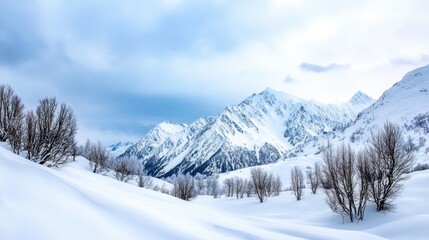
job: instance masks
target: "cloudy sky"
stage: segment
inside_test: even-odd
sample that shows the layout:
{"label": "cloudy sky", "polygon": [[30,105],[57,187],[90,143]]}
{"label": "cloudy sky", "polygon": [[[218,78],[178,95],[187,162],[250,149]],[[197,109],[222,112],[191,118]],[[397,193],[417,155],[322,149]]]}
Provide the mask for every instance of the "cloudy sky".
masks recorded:
{"label": "cloudy sky", "polygon": [[99,0],[80,0],[68,1],[56,0],[24,1],[0,0],[0,83],[10,84],[28,108],[34,108],[41,97],[54,96],[73,107],[79,120],[79,141],[89,138],[109,144],[121,140],[137,140],[154,125],[165,120],[189,124],[200,116],[215,115],[226,105],[238,103],[247,96],[269,87],[289,93],[305,99],[312,99],[325,103],[336,103],[346,101],[359,89],[376,99],[408,71],[429,64],[429,4],[427,0],[386,1],[372,0],[351,1],[337,0],[318,1],[282,0],[156,0],[121,1]]}

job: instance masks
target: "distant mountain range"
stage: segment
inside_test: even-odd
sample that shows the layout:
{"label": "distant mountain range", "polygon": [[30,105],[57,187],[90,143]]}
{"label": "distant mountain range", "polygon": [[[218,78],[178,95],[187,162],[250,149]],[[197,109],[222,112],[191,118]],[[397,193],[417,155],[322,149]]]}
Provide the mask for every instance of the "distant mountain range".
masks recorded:
{"label": "distant mountain range", "polygon": [[149,175],[159,177],[166,177],[177,173],[206,174],[225,172],[251,166],[271,163],[300,155],[317,154],[329,137],[335,141],[346,141],[356,145],[365,141],[372,131],[388,120],[398,123],[405,131],[406,135],[420,152],[429,144],[426,140],[429,129],[429,65],[408,73],[402,80],[386,91],[380,99],[376,101],[360,91],[347,102],[339,105],[323,104],[306,100],[268,88],[260,93],[252,95],[237,105],[227,106],[219,115],[201,118],[189,125],[164,122],[152,129],[137,143],[129,147],[121,156],[135,156],[142,161]]}
{"label": "distant mountain range", "polygon": [[122,154],[129,148],[134,145],[132,142],[126,141],[128,142],[119,142],[115,144],[109,145],[107,148],[108,151],[115,157],[116,157]]}

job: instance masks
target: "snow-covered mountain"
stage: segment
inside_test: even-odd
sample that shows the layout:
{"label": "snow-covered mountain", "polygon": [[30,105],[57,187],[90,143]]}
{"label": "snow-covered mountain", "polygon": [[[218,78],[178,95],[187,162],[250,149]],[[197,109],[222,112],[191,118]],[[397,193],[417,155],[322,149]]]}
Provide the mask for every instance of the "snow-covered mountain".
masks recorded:
{"label": "snow-covered mountain", "polygon": [[405,75],[402,80],[394,84],[391,88],[384,92],[380,98],[369,107],[362,111],[358,116],[354,124],[347,129],[344,133],[345,140],[349,139],[353,143],[365,142],[371,134],[371,131],[376,131],[379,127],[383,126],[384,122],[389,121],[399,125],[403,130],[406,141],[413,145],[414,150],[421,153],[429,150],[429,143],[428,139],[429,129],[429,65],[417,69],[410,72]]}
{"label": "snow-covered mountain", "polygon": [[125,151],[133,145],[135,144],[133,143],[128,141],[126,142],[121,142],[121,141],[114,144],[107,146],[107,150],[115,157],[116,157],[123,154]]}
{"label": "snow-covered mountain", "polygon": [[169,176],[178,172],[187,173],[212,173],[229,171],[245,167],[270,163],[289,157],[295,156],[297,152],[301,152],[304,145],[311,141],[319,135],[333,131],[342,131],[353,123],[358,113],[373,102],[371,98],[360,92],[353,96],[349,102],[339,105],[327,105],[302,99],[268,88],[261,93],[252,95],[239,104],[226,107],[217,117],[207,117],[199,119],[190,125],[176,124],[169,122],[163,122],[150,131],[136,144],[128,149],[123,155],[133,155],[142,160],[146,169],[150,175],[161,177]]}
{"label": "snow-covered mountain", "polygon": [[298,98],[269,88],[258,94],[253,94],[238,105],[226,107],[218,116],[202,118],[189,125],[164,122],[154,128],[137,143],[126,151],[124,155],[135,155],[142,160],[150,175],[161,177],[179,172],[202,173],[225,172],[250,166],[272,163],[286,158],[316,154],[329,137],[334,142],[347,141],[357,146],[363,146],[373,132],[377,131],[387,120],[397,124],[404,130],[404,136],[409,146],[422,156],[429,152],[429,65],[407,73],[403,78],[389,89],[376,101],[361,92],[356,93],[349,101],[341,105],[323,104]]}

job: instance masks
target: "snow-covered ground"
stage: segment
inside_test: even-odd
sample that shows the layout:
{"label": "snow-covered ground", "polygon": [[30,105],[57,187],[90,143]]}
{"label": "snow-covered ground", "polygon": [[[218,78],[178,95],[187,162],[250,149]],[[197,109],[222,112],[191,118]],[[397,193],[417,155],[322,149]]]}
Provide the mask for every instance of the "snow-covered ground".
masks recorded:
{"label": "snow-covered ground", "polygon": [[330,211],[324,202],[323,192],[313,195],[306,191],[301,201],[296,201],[290,192],[284,192],[278,197],[269,198],[266,203],[261,204],[254,198],[247,198],[238,200],[231,198],[214,199],[208,196],[201,196],[189,203],[170,196],[117,181],[108,177],[91,173],[85,160],[81,158],[68,166],[60,169],[44,167],[15,155],[0,145],[0,239],[384,239],[427,239],[429,235],[429,171],[414,172],[406,183],[404,191],[396,201],[397,205],[395,212],[381,214],[375,212],[372,205],[368,206],[365,220],[357,223],[350,223]]}

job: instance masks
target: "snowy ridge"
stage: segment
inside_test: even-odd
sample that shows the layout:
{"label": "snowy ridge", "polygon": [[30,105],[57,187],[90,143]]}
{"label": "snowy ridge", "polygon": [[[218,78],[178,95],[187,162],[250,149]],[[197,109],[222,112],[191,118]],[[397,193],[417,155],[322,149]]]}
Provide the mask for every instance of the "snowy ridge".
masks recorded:
{"label": "snowy ridge", "polygon": [[361,112],[353,125],[344,132],[344,139],[354,143],[359,143],[364,141],[370,137],[371,131],[375,131],[387,121],[390,121],[400,126],[404,132],[404,136],[406,140],[412,142],[415,146],[417,154],[424,154],[429,144],[428,134],[429,130],[429,65],[417,69],[410,72],[405,75],[402,80],[394,84],[391,88],[384,92],[380,98],[369,107]]}
{"label": "snowy ridge", "polygon": [[218,116],[202,118],[189,125],[176,124],[168,122],[163,122],[150,131],[136,144],[128,149],[123,155],[133,155],[142,160],[146,169],[151,176],[163,177],[178,173],[213,173],[224,172],[251,166],[276,162],[281,159],[294,156],[301,151],[303,146],[319,135],[333,131],[342,131],[354,121],[359,111],[371,104],[371,99],[362,93],[357,94],[354,102],[350,102],[339,105],[327,105],[301,99],[294,96],[268,88],[261,93],[252,95],[239,104],[226,107]]}

